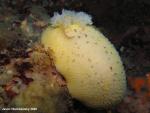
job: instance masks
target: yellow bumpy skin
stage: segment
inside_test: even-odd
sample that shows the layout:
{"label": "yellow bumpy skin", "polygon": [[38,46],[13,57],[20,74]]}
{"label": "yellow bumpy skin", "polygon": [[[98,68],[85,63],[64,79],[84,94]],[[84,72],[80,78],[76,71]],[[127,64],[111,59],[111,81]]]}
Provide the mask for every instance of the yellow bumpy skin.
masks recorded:
{"label": "yellow bumpy skin", "polygon": [[49,27],[43,32],[41,40],[42,44],[47,48],[50,48],[52,56],[53,56],[55,65],[57,69],[65,78],[67,82],[67,86],[70,93],[72,97],[82,102],[86,105],[90,107],[97,108],[109,107],[116,104],[121,101],[125,93],[126,89],[126,79],[124,69],[120,58],[117,52],[114,47],[102,33],[95,28],[92,24],[90,16],[82,12],[76,13],[77,12],[63,10],[62,14],[55,13],[54,17],[52,17],[52,26]]}

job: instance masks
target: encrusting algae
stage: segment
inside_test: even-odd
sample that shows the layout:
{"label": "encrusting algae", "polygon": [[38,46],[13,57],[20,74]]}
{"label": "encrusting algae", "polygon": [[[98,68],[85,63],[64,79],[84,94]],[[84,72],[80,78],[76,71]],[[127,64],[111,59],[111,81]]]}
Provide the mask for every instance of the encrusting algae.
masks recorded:
{"label": "encrusting algae", "polygon": [[[68,111],[68,105],[70,96],[68,95],[66,87],[65,82],[61,76],[56,70],[52,60],[49,55],[42,47],[42,46],[38,45],[37,47],[31,48],[30,49],[26,51],[27,56],[24,58],[23,57],[15,58],[11,59],[10,63],[4,65],[4,69],[3,73],[4,75],[1,74],[0,78],[1,83],[0,95],[1,94],[0,98],[1,104],[0,102],[0,107],[5,109],[6,108],[10,108],[15,110],[12,110],[16,113],[25,113],[28,111],[26,110],[16,110],[19,109],[25,109],[23,108],[29,109],[28,112],[31,113],[64,113]],[[10,113],[10,109],[5,111],[3,109],[4,113]],[[41,60],[44,59],[44,62]],[[7,78],[2,78],[2,77],[6,77]],[[5,75],[8,74],[10,75]]]}

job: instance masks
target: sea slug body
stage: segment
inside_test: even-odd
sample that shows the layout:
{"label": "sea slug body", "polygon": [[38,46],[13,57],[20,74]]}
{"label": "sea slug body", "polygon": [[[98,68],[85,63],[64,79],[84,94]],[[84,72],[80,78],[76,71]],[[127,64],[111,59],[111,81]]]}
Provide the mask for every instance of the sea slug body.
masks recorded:
{"label": "sea slug body", "polygon": [[118,53],[114,47],[106,37],[92,25],[91,16],[83,12],[79,12],[63,10],[62,14],[56,13],[54,15],[51,19],[51,23],[52,25],[47,28],[43,33],[41,38],[41,42],[44,46],[52,51],[52,55],[54,59],[54,63],[58,71],[63,75],[66,80],[68,89],[72,97],[82,102],[86,105],[90,107],[96,108],[100,108],[109,107],[118,103],[121,101],[126,91],[126,80],[124,68],[122,64],[121,59]]}

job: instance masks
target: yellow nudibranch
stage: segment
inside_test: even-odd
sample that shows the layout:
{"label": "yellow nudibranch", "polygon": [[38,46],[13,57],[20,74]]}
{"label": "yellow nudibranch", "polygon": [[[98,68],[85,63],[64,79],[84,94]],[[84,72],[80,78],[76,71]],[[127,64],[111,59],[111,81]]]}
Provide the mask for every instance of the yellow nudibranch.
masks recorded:
{"label": "yellow nudibranch", "polygon": [[47,28],[43,33],[41,38],[41,42],[46,48],[50,48],[50,51],[54,59],[54,63],[58,71],[63,75],[66,80],[68,89],[72,97],[80,101],[89,107],[98,108],[110,107],[120,102],[124,96],[126,89],[126,80],[124,68],[121,61],[120,57],[118,53],[114,47],[106,37],[92,25],[91,16],[83,12],[78,12],[63,10],[61,14],[55,13],[51,20],[52,25]]}

